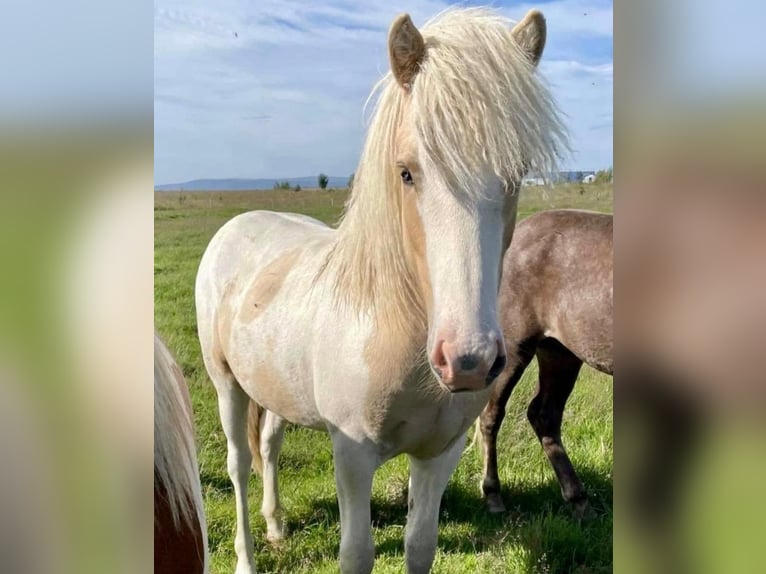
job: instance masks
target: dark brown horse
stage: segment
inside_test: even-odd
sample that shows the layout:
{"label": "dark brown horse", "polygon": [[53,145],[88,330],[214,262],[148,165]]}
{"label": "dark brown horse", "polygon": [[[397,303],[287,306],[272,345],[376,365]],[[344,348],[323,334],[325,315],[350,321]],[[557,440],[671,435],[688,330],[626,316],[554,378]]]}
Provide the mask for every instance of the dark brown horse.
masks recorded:
{"label": "dark brown horse", "polygon": [[515,386],[534,356],[539,360],[539,381],[537,393],[528,408],[527,415],[559,480],[563,497],[583,513],[588,504],[585,491],[562,444],[560,433],[563,410],[583,363],[610,375],[613,371],[612,326],[613,219],[611,215],[576,210],[552,210],[536,214],[519,223],[504,259],[499,301],[499,314],[507,349],[507,365],[495,383],[491,398],[479,419],[484,451],[484,474],[482,489],[490,512],[503,512],[505,508],[500,493],[500,483],[497,470],[497,435],[505,415],[505,407]]}

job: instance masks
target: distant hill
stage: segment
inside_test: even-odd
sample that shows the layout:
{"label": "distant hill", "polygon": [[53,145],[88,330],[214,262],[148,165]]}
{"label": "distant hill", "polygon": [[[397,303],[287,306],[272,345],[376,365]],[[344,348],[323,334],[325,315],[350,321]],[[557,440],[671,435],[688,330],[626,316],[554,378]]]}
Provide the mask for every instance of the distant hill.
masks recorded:
{"label": "distant hill", "polygon": [[[299,185],[303,188],[318,188],[317,176],[304,176],[306,177],[241,179],[234,178],[222,179],[200,179],[179,183],[163,184],[154,186],[155,191],[218,191],[265,190],[272,189],[277,182],[288,181],[292,186]],[[346,188],[350,176],[329,176],[328,188],[335,187]]]}
{"label": "distant hill", "polygon": [[[292,186],[299,185],[303,188],[318,188],[317,176],[304,176],[306,177],[282,178],[258,178],[254,179],[240,178],[212,179],[198,179],[185,182],[155,185],[154,190],[159,191],[218,191],[269,190],[274,188],[275,183],[279,182],[288,181]],[[588,170],[559,172],[558,177],[550,177],[550,181],[558,181],[575,182],[579,181],[576,175],[586,176],[596,172]],[[348,183],[349,176],[329,176],[328,188],[345,188]]]}

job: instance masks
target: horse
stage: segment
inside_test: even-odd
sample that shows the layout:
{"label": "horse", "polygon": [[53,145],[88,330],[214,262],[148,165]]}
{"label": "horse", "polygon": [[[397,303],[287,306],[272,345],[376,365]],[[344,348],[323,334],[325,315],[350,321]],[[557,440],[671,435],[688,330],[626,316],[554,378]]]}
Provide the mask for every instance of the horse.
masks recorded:
{"label": "horse", "polygon": [[162,340],[155,334],[154,345],[154,572],[160,574],[207,574],[209,559],[206,525],[196,451],[192,408],[186,383],[180,369]]}
{"label": "horse", "polygon": [[577,210],[550,210],[535,214],[519,223],[503,263],[503,276],[499,299],[499,313],[507,351],[507,364],[494,385],[489,401],[477,421],[475,437],[480,437],[483,447],[484,469],[481,487],[489,512],[496,513],[504,512],[497,467],[497,436],[504,418],[506,405],[515,386],[533,357],[537,357],[539,368],[538,390],[528,407],[527,416],[557,476],[564,499],[573,504],[577,513],[582,516],[588,508],[586,493],[561,442],[561,423],[564,409],[583,363],[609,375],[613,375],[613,341],[612,332],[613,310],[613,215]]}
{"label": "horse", "polygon": [[201,260],[195,286],[198,332],[204,364],[217,392],[220,417],[227,443],[227,468],[236,497],[236,574],[253,573],[253,542],[248,515],[247,483],[251,467],[263,477],[263,513],[269,542],[277,542],[286,535],[278,492],[277,461],[287,422],[330,433],[340,515],[340,571],[370,573],[374,563],[370,500],[373,474],[388,458],[407,453],[410,463],[405,559],[408,572],[429,572],[436,551],[440,500],[462,451],[465,434],[488,400],[491,384],[504,367],[506,351],[496,315],[502,254],[513,233],[520,180],[529,169],[549,174],[569,142],[552,96],[537,72],[547,33],[543,14],[532,10],[518,24],[485,7],[443,11],[419,30],[406,13],[396,18],[388,30],[389,70],[369,95],[376,103],[344,216],[336,230],[303,215],[258,211],[241,214],[224,224],[210,241]]}

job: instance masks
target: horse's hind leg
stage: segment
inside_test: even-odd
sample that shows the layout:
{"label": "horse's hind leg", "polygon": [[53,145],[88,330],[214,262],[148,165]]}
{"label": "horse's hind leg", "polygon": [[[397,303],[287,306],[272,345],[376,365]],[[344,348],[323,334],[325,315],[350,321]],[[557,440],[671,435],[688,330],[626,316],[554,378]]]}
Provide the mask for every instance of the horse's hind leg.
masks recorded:
{"label": "horse's hind leg", "polygon": [[519,345],[517,353],[508,353],[509,364],[495,383],[490,400],[480,416],[480,431],[482,435],[482,442],[484,465],[484,475],[481,486],[490,513],[500,513],[506,510],[500,494],[501,486],[498,473],[497,460],[497,437],[506,413],[506,405],[512,392],[532,358],[534,351],[524,345]]}
{"label": "horse's hind leg", "polygon": [[247,489],[252,459],[247,436],[247,417],[250,398],[244,391],[231,373],[225,367],[217,368],[207,368],[215,385],[218,396],[219,413],[223,429],[227,439],[227,469],[234,488],[237,515],[235,541],[234,545],[237,558],[236,574],[253,574],[255,570],[253,555],[253,540],[249,522],[248,497]]}
{"label": "horse's hind leg", "polygon": [[284,436],[287,421],[270,411],[264,411],[260,419],[260,451],[263,470],[262,474],[263,482],[263,501],[261,511],[266,521],[267,527],[267,539],[271,542],[278,542],[284,538],[285,532],[281,506],[279,498],[278,477],[278,459]]}
{"label": "horse's hind leg", "polygon": [[561,442],[561,425],[564,408],[576,381],[582,364],[580,360],[556,340],[547,338],[539,346],[537,352],[539,367],[539,384],[537,394],[528,407],[528,418],[538,437],[559,481],[564,499],[574,504],[578,513],[582,515],[587,508],[587,497],[584,489]]}

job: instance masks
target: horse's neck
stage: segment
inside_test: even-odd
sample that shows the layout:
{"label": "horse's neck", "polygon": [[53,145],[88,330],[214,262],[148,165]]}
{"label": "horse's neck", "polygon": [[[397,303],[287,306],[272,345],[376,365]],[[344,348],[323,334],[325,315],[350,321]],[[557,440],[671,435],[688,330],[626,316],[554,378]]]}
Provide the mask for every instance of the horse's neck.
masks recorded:
{"label": "horse's neck", "polygon": [[[351,302],[352,312],[371,317],[372,329],[370,356],[388,357],[407,368],[416,360],[423,360],[427,333],[427,324],[421,286],[417,282],[414,263],[409,259],[398,217],[399,208],[395,203],[376,203],[370,194],[375,192],[374,197],[380,200],[380,193],[390,198],[391,190],[365,188],[366,181],[360,177],[355,193],[360,194],[356,202],[352,201],[345,218],[336,232],[335,243],[331,249],[330,269],[336,289],[347,290],[334,293],[342,300]],[[377,222],[376,235],[369,235],[371,222]]]}
{"label": "horse's neck", "polygon": [[[330,249],[330,258],[338,258],[328,265],[331,277],[327,277],[336,290],[335,295],[342,300],[351,301],[356,311],[372,317],[376,328],[398,339],[418,340],[421,334],[424,340],[426,328],[426,315],[421,286],[417,283],[414,263],[408,260],[408,254],[404,247],[400,229],[383,230],[379,233],[387,234],[387,239],[382,241],[360,239],[356,234],[358,222],[353,223],[351,230],[345,229],[346,221],[336,232],[334,242]],[[359,218],[358,212],[352,217]]]}
{"label": "horse's neck", "polygon": [[373,331],[367,344],[366,359],[372,372],[377,373],[376,377],[381,376],[385,384],[404,385],[412,378],[412,374],[421,366],[427,365],[425,350],[427,337],[427,324],[407,310],[392,308],[387,309],[377,308],[373,317]]}

